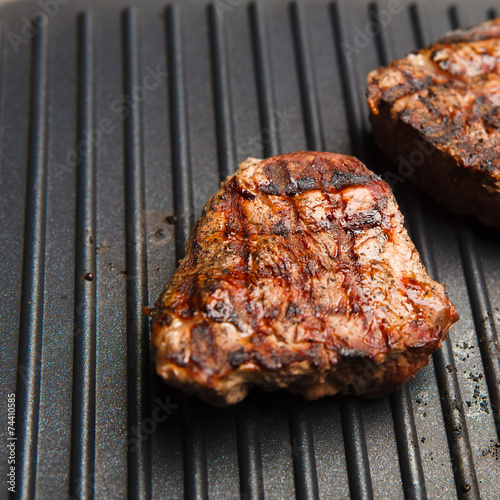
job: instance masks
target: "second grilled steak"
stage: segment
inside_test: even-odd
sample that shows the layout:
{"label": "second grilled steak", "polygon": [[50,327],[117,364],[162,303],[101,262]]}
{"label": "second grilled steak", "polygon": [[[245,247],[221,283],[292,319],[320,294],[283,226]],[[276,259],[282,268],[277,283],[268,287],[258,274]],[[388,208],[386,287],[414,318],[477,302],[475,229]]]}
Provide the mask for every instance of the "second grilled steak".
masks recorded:
{"label": "second grilled steak", "polygon": [[399,168],[402,174],[424,189],[443,205],[456,212],[475,216],[484,224],[500,228],[500,20],[497,19],[474,27],[455,31],[434,44],[369,74],[367,94],[375,136],[379,147]]}
{"label": "second grilled steak", "polygon": [[403,219],[389,186],[353,157],[329,153],[299,152],[261,160],[249,159],[227,180],[207,204],[191,235],[183,261],[157,302],[152,323],[152,342],[155,348],[157,372],[170,383],[215,404],[234,404],[244,398],[252,384],[268,389],[287,388],[311,399],[338,392],[374,396],[395,390],[427,363],[431,353],[439,347],[449,328],[458,318],[443,286],[429,278],[403,225]]}

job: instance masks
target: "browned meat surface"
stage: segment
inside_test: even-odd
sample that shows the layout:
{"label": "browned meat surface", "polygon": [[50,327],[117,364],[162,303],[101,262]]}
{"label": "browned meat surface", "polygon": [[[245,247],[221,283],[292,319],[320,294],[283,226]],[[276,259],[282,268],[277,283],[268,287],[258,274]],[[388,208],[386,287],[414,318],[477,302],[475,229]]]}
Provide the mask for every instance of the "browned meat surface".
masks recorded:
{"label": "browned meat surface", "polygon": [[428,276],[403,224],[403,219],[389,186],[353,157],[329,153],[299,152],[269,158],[265,160],[247,159],[207,203],[186,247],[186,256],[156,303],[152,324],[152,342],[155,350],[157,372],[169,383],[214,404],[233,404],[243,399],[253,384],[266,389],[286,388],[312,399],[339,392],[371,397],[396,390],[428,362],[429,355],[440,346],[449,328],[459,318],[443,287]]}
{"label": "browned meat surface", "polygon": [[500,229],[500,18],[474,27],[455,31],[434,44],[369,74],[367,96],[377,143],[384,153],[397,165],[403,174],[411,174],[410,179],[425,190],[446,207],[459,213],[473,215],[486,224]]}

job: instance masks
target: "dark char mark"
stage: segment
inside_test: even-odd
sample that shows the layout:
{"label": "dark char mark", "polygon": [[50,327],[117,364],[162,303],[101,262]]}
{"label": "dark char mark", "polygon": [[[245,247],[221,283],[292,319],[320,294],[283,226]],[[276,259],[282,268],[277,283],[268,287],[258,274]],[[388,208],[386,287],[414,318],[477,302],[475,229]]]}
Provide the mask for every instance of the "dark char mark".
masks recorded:
{"label": "dark char mark", "polygon": [[264,193],[268,195],[279,195],[280,193],[279,187],[273,182],[267,183],[269,184],[259,186],[259,189]]}
{"label": "dark char mark", "polygon": [[249,353],[248,354],[242,346],[240,349],[229,353],[228,356],[228,361],[231,365],[233,368],[237,368],[242,364],[249,360],[252,357]]}
{"label": "dark char mark", "polygon": [[302,310],[298,305],[293,302],[290,302],[287,309],[286,313],[286,317],[289,318],[302,314]]}
{"label": "dark char mark", "polygon": [[379,226],[382,221],[382,217],[379,211],[374,210],[372,211],[362,212],[353,214],[349,217],[344,218],[341,222],[342,226],[346,229],[359,231],[368,229],[372,227]]}
{"label": "dark char mark", "polygon": [[170,326],[172,322],[172,317],[168,314],[161,314],[156,321],[159,326],[163,326],[165,325]]}
{"label": "dark char mark", "polygon": [[232,306],[232,302],[222,301],[218,301],[214,308],[210,307],[206,304],[202,306],[201,310],[206,314],[207,318],[216,322],[229,322],[238,325],[238,317]]}
{"label": "dark char mark", "polygon": [[280,221],[273,225],[272,230],[274,234],[283,236],[287,237],[290,232],[290,228],[282,221]]}
{"label": "dark char mark", "polygon": [[242,190],[241,189],[241,193],[240,193],[243,198],[247,200],[253,200],[257,197],[252,193],[248,191]]}
{"label": "dark char mark", "polygon": [[285,186],[290,180],[290,174],[286,160],[279,160],[273,159],[273,162],[264,166],[264,170],[265,174],[270,181],[278,186]]}
{"label": "dark char mark", "polygon": [[376,176],[364,175],[363,173],[362,175],[347,171],[336,171],[330,179],[329,184],[336,188],[336,189],[340,190],[347,186],[354,185],[361,185],[366,184],[377,178]]}
{"label": "dark char mark", "polygon": [[217,366],[217,353],[214,342],[214,336],[210,324],[205,321],[196,325],[191,328],[191,344],[193,348],[190,360],[210,374],[213,372],[208,361],[212,358],[213,362],[213,366]]}
{"label": "dark char mark", "polygon": [[310,177],[304,177],[294,181],[289,182],[285,186],[285,193],[288,195],[294,195],[298,193],[314,189],[316,188],[316,183],[314,178]]}
{"label": "dark char mark", "polygon": [[285,193],[288,195],[293,195],[298,193],[299,191],[299,189],[297,183],[294,181],[290,182],[285,185]]}
{"label": "dark char mark", "polygon": [[311,190],[316,188],[316,183],[314,178],[310,177],[304,177],[297,180],[297,184],[300,190],[303,191]]}

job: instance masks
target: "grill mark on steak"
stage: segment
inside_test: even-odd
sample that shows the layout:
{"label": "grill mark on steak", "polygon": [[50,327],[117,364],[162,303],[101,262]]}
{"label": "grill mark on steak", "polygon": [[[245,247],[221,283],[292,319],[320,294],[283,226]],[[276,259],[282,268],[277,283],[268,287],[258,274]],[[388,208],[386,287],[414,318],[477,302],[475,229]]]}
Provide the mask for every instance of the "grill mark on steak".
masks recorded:
{"label": "grill mark on steak", "polygon": [[365,184],[371,180],[372,180],[372,177],[365,175],[358,175],[350,171],[341,171],[337,172],[334,172],[332,176],[328,182],[337,189],[340,190],[347,186],[359,184]]}
{"label": "grill mark on steak", "polygon": [[[207,204],[188,241],[185,257],[157,302],[152,322],[152,342],[155,349],[157,372],[170,383],[215,404],[232,404],[242,399],[252,384],[267,388],[287,387],[312,399],[335,392],[361,394],[368,397],[395,390],[426,363],[431,352],[438,347],[457,316],[441,285],[428,276],[403,226],[403,220],[388,185],[352,157],[329,153],[301,152],[244,162],[236,174],[228,178]],[[374,376],[367,377],[362,367],[370,368]]]}

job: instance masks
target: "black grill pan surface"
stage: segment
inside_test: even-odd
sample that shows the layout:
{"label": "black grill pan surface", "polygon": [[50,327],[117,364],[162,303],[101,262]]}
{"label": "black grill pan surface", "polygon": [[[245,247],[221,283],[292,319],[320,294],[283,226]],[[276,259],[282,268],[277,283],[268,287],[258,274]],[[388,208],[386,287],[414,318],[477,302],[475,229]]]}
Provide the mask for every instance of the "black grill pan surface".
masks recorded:
{"label": "black grill pan surface", "polygon": [[[265,393],[255,390],[243,403],[228,409],[217,409],[165,386],[154,373],[147,321],[140,307],[153,303],[174,271],[191,228],[207,199],[243,159],[305,149],[354,154],[385,179],[394,180],[395,171],[374,147],[364,96],[367,72],[438,38],[450,29],[500,16],[500,3],[492,1],[371,2],[363,0],[259,1],[234,0],[161,2],[56,0],[22,1],[0,4],[0,180],[1,254],[0,449],[1,498],[33,498],[344,499],[500,498],[500,359],[497,332],[500,327],[500,234],[447,212],[403,178],[393,185],[412,237],[431,275],[445,284],[461,318],[431,362],[397,393],[370,401],[335,396],[311,403],[285,392]],[[9,444],[15,443],[15,493],[8,492]],[[8,403],[11,393],[16,397],[15,434],[9,430]]]}

